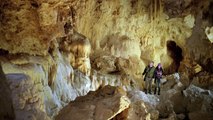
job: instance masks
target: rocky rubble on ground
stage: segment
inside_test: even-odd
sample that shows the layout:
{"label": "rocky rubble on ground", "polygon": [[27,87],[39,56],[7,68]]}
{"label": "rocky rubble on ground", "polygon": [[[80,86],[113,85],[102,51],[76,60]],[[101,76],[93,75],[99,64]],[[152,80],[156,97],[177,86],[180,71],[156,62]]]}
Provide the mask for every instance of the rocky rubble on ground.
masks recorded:
{"label": "rocky rubble on ground", "polygon": [[[166,83],[162,86],[163,90],[161,95],[159,97],[160,101],[158,105],[156,107],[160,114],[159,113],[159,118],[166,118],[170,120],[174,118],[175,119],[179,119],[179,120],[183,119],[198,120],[202,118],[203,119],[213,119],[213,114],[212,109],[213,111],[213,104],[212,106],[213,100],[213,93],[211,90],[207,90],[199,87],[193,84],[193,80],[190,85],[186,84],[179,83],[179,84],[170,76],[169,76]],[[182,81],[182,78],[179,80]]]}
{"label": "rocky rubble on ground", "polygon": [[188,113],[188,115],[189,119],[193,120],[197,120],[204,119],[204,118],[209,120],[212,119],[213,119],[213,92],[209,90],[205,90],[193,85],[190,85],[187,89],[183,91],[184,98],[187,105],[185,106]]}
{"label": "rocky rubble on ground", "polygon": [[155,109],[154,105],[155,106],[159,100],[156,96],[150,95],[146,95],[144,92],[140,91],[133,91],[129,93],[125,91],[120,87],[105,86],[104,88],[100,88],[100,89],[94,92],[89,93],[85,96],[77,98],[75,101],[71,102],[64,108],[58,113],[60,114],[56,116],[56,120],[91,120],[106,120],[110,119],[115,120],[125,120],[123,119],[130,120],[148,119],[157,120],[158,118],[159,112]]}
{"label": "rocky rubble on ground", "polygon": [[85,96],[77,98],[75,101],[69,103],[69,105],[64,108],[60,111],[59,115],[56,116],[56,120],[104,120],[111,119],[118,114],[130,106],[130,101],[126,95],[126,93],[122,88],[116,87],[105,86],[105,87],[100,89],[95,92],[91,92],[89,93]]}
{"label": "rocky rubble on ground", "polygon": [[[161,95],[146,94],[142,91],[135,89],[129,91],[121,90],[124,88],[118,87],[113,87],[109,86],[102,88],[97,91],[92,92],[87,95],[83,97],[78,98],[74,101],[69,103],[69,105],[62,109],[59,114],[56,118],[58,119],[75,120],[93,119],[100,118],[100,116],[97,117],[97,110],[99,111],[98,106],[102,106],[101,113],[104,114],[108,114],[109,116],[102,117],[103,120],[110,118],[113,120],[137,120],[146,119],[156,120],[160,119],[161,120],[182,120],[187,119],[194,120],[205,119],[209,119],[207,120],[213,119],[213,91],[203,89],[192,84],[186,86],[179,81],[175,80],[173,75],[164,78],[164,83],[162,86],[162,90]],[[125,108],[121,107],[118,109],[115,110],[120,112],[114,112],[114,114],[109,114],[113,111],[115,106],[120,106],[121,102],[114,101],[115,96],[120,96],[119,98],[115,98],[119,101],[122,98],[128,99],[128,103]],[[120,97],[121,93],[123,97]]]}

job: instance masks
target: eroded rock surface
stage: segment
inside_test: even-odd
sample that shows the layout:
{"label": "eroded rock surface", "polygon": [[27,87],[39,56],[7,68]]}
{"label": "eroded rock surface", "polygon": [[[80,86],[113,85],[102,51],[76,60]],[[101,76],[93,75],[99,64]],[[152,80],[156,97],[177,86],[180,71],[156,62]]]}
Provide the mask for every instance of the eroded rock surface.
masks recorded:
{"label": "eroded rock surface", "polygon": [[1,19],[0,26],[1,24],[0,33],[0,39],[1,41],[0,48],[8,51],[11,53],[27,53],[33,55],[47,55],[50,45],[50,43],[56,40],[56,38],[64,35],[64,25],[67,21],[68,17],[70,17],[69,12],[70,12],[70,8],[68,4],[65,4],[65,1],[50,1],[52,0],[44,1],[41,0],[37,1],[29,1],[31,0],[23,1],[2,0],[0,3],[1,9],[0,8],[1,14],[0,20]]}
{"label": "eroded rock surface", "polygon": [[78,69],[85,74],[85,75],[90,76],[91,68],[90,57],[91,49],[91,45],[88,39],[83,35],[73,30],[72,26],[71,28],[67,28],[69,32],[68,33],[67,37],[62,38],[60,42],[59,49],[68,54],[68,57],[71,65],[76,69]]}
{"label": "eroded rock surface", "polygon": [[[162,93],[159,97],[160,102],[159,103],[156,107],[160,114],[159,115],[160,118],[173,119],[200,119],[199,114],[204,119],[212,119],[212,105],[213,96],[212,91],[203,89],[194,85],[193,86],[193,82],[188,86],[187,84],[186,87],[183,83],[180,87],[180,85],[170,78],[169,78],[168,82],[166,82],[163,86],[162,84],[163,89]],[[168,87],[163,87],[166,86]]]}
{"label": "eroded rock surface", "polygon": [[17,120],[26,120],[24,119],[32,120],[37,119],[50,120],[50,119],[46,113],[44,102],[44,97],[43,86],[40,84],[34,84],[32,80],[27,76],[23,74],[7,74],[6,76],[10,85],[10,88],[12,92],[13,108],[14,106],[15,118]]}
{"label": "eroded rock surface", "polygon": [[[96,117],[101,117],[117,119],[159,119],[192,119],[199,118],[198,113],[203,117],[211,119],[211,104],[208,102],[212,100],[211,92],[192,86],[191,84],[207,89],[212,89],[213,58],[212,33],[212,9],[213,4],[212,0],[195,1],[191,0],[132,0],[128,1],[120,0],[113,1],[103,0],[45,0],[18,0],[14,1],[10,0],[0,0],[0,60],[2,64],[3,70],[8,77],[8,85],[2,80],[1,92],[10,86],[13,95],[12,99],[17,119],[52,119],[65,106],[71,101],[75,100],[79,96],[84,96],[90,91],[95,91],[99,88],[108,85],[121,87],[127,91],[136,90],[131,92],[127,95],[130,99],[129,108],[122,108],[122,112],[117,109],[117,113],[112,113],[111,109],[105,109],[108,114]],[[141,74],[145,66],[150,60],[154,60],[156,65],[160,61],[167,74],[173,73],[178,71],[181,72],[181,77],[180,82],[175,81],[172,76],[166,76],[162,88],[163,92],[161,96],[147,95],[137,89],[143,89],[144,82]],[[85,109],[95,110],[94,104],[89,106],[85,105]],[[191,103],[196,104],[197,109],[193,108]],[[92,118],[93,114],[88,112],[88,116]]]}
{"label": "eroded rock surface", "polygon": [[0,114],[0,119],[2,120],[6,120],[11,119],[11,120],[15,118],[14,110],[13,105],[11,93],[11,91],[9,87],[9,84],[7,83],[7,79],[2,69],[1,62],[0,65],[0,85],[1,83],[0,92],[0,107],[1,105]]}
{"label": "eroded rock surface", "polygon": [[193,85],[190,85],[187,89],[183,91],[184,96],[187,102],[187,106],[186,106],[189,113],[189,118],[191,119],[195,119],[195,117],[198,120],[199,118],[199,117],[197,118],[194,116],[199,116],[195,113],[200,113],[200,114],[203,118],[205,115],[205,119],[213,119],[213,95],[212,91],[208,90],[205,90],[200,88]]}
{"label": "eroded rock surface", "polygon": [[102,88],[95,92],[91,92],[87,95],[86,96],[77,98],[74,102],[69,103],[69,105],[64,108],[60,111],[59,115],[56,116],[56,120],[91,120],[104,120],[111,119],[118,114],[130,106],[130,101],[126,95],[126,93],[122,88],[116,87],[118,88],[114,87],[107,86],[103,88]]}
{"label": "eroded rock surface", "polygon": [[[2,67],[5,73],[8,77],[8,87],[10,86],[13,95],[12,100],[14,104],[15,111],[17,119],[28,118],[28,117],[34,119],[34,118],[45,119],[51,118],[58,114],[58,111],[62,109],[66,105],[77,97],[86,95],[90,91],[94,91],[101,87],[108,85],[117,86],[122,86],[126,90],[130,90],[137,86],[134,81],[134,79],[123,76],[101,74],[94,70],[90,77],[87,76],[78,69],[73,69],[69,61],[69,57],[64,53],[63,55],[60,51],[55,51],[54,56],[49,55],[45,57],[34,56],[24,55],[18,56],[8,55],[0,58],[2,62]],[[25,114],[25,116],[21,116],[20,113]]]}

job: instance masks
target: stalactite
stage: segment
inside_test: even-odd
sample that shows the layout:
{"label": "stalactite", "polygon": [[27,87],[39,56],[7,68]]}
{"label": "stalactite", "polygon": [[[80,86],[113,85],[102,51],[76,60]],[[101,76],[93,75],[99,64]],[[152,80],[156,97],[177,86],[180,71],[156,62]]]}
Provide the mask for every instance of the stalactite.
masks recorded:
{"label": "stalactite", "polygon": [[160,18],[163,11],[162,8],[162,2],[163,1],[159,0],[159,16]]}
{"label": "stalactite", "polygon": [[150,20],[152,24],[152,8],[153,4],[152,6],[152,0],[151,0],[150,7]]}
{"label": "stalactite", "polygon": [[157,1],[159,0],[154,0],[154,21],[157,17],[157,6],[158,8]]}
{"label": "stalactite", "polygon": [[163,11],[162,1],[160,0],[151,0],[150,3],[151,1],[150,6],[150,15],[151,27],[151,31],[156,31],[156,28],[155,28],[158,23],[160,17]]}
{"label": "stalactite", "polygon": [[163,11],[162,0],[152,0],[151,3],[151,14],[149,14],[153,17],[150,17],[154,20],[156,20],[159,16],[160,18],[160,14],[161,15]]}

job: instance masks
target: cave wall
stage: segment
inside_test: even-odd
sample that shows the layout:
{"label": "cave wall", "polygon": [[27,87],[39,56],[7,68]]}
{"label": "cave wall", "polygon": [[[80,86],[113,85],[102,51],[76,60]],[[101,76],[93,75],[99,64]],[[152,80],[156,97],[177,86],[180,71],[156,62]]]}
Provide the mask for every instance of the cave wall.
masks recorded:
{"label": "cave wall", "polygon": [[33,55],[46,55],[50,46],[50,42],[55,40],[56,37],[63,36],[64,32],[64,25],[67,19],[70,15],[69,14],[70,9],[68,4],[64,4],[67,2],[58,0],[54,1],[50,0],[45,1],[41,0],[37,1],[31,0],[20,0],[16,1],[10,0],[2,0],[0,3],[1,8],[0,11],[0,39],[1,41],[0,48],[8,51],[11,53],[27,53]]}
{"label": "cave wall", "polygon": [[[16,56],[12,55],[8,55],[0,58],[3,70],[6,77],[4,81],[5,82],[4,86],[6,87],[5,91],[9,91],[6,89],[10,89],[11,93],[12,107],[13,105],[15,115],[15,119],[19,120],[26,119],[43,119],[47,120],[51,119],[66,105],[77,97],[86,95],[90,91],[94,91],[102,87],[107,85],[116,86],[122,86],[122,88],[126,90],[130,90],[134,88],[134,81],[132,78],[128,78],[128,76],[106,75],[93,71],[90,77],[87,76],[79,70],[75,69],[70,65],[68,57],[64,54],[58,51],[55,51],[56,56],[55,57],[48,55],[44,57],[25,55],[20,55]],[[6,102],[1,102],[2,105]],[[8,117],[13,117],[12,115]],[[4,92],[3,90],[0,91]]]}
{"label": "cave wall", "polygon": [[[207,13],[212,9],[211,6],[210,1],[206,0],[202,1],[182,0],[177,1],[173,0],[156,0],[146,1],[135,0],[125,1],[121,0],[115,1],[95,1],[89,0],[87,1],[78,1],[74,2],[75,18],[75,26],[76,30],[88,37],[91,41],[93,48],[94,55],[98,51],[102,49],[105,51],[105,55],[109,50],[111,55],[129,59],[124,55],[139,57],[146,65],[150,60],[154,60],[156,64],[161,61],[164,67],[168,68],[172,66],[174,60],[170,56],[167,50],[166,43],[169,40],[173,40],[182,49],[184,58],[187,60],[195,61],[204,67],[207,64],[211,64],[212,58],[212,46],[204,32],[207,27],[211,27],[212,23],[211,12]],[[125,50],[126,46],[122,44],[124,43],[123,36],[126,36],[139,45],[130,44],[126,49],[130,50],[132,46],[136,46],[134,52]],[[208,20],[204,20],[203,14],[207,15]],[[205,58],[196,57],[194,60],[194,56],[201,56]],[[206,62],[207,58],[211,63]],[[208,55],[205,51],[210,51]],[[141,50],[137,50],[138,46]],[[171,72],[175,72],[174,68]],[[205,70],[212,71],[205,68]],[[114,43],[110,42],[114,40]]]}
{"label": "cave wall", "polygon": [[167,42],[172,40],[182,50],[183,60],[179,63],[181,72],[187,72],[197,66],[208,72],[212,73],[213,49],[211,40],[212,28],[212,0],[205,0],[201,1],[195,0],[132,0],[128,1],[120,0],[115,1],[113,0],[48,0],[45,1],[41,0],[36,1],[32,0],[1,0],[0,4],[0,60],[4,73],[6,74],[9,86],[12,91],[12,95],[21,97],[14,97],[13,102],[15,109],[15,115],[21,115],[18,113],[27,113],[26,116],[18,116],[20,120],[25,117],[37,118],[39,116],[48,119],[56,115],[58,111],[70,101],[74,100],[78,96],[86,95],[88,91],[96,90],[100,87],[107,85],[118,86],[124,86],[125,90],[131,90],[135,85],[141,87],[143,83],[141,75],[145,66],[151,60],[155,60],[155,66],[158,62],[162,63],[164,68],[172,68],[168,72],[173,72],[178,68],[173,68],[174,62],[173,58],[167,46]]}
{"label": "cave wall", "polygon": [[6,77],[2,69],[1,63],[0,65],[0,84],[1,82],[0,95],[1,99],[0,100],[0,104],[1,108],[0,113],[0,119],[4,120],[9,119],[13,119],[15,118],[13,106],[12,101],[11,94],[11,90],[9,89]]}
{"label": "cave wall", "polygon": [[[88,38],[92,47],[92,52],[91,57],[96,56],[98,52],[103,50],[102,54],[108,54],[112,56],[128,59],[131,57],[142,59],[142,70],[149,60],[154,60],[156,64],[161,61],[166,69],[173,63],[173,59],[168,54],[166,43],[169,39],[175,41],[183,50],[184,57],[192,60],[196,57],[195,61],[203,66],[205,70],[211,71],[205,66],[212,65],[212,54],[210,54],[212,50],[211,40],[212,12],[208,12],[212,10],[212,0],[205,0],[201,2],[189,0],[181,0],[177,1],[173,0],[148,0],[142,1],[138,0],[122,1],[124,0],[112,1],[113,0],[105,1],[82,0],[78,1],[74,0],[64,1],[55,0],[41,1],[43,0],[36,1],[30,0],[24,1],[20,0],[16,1],[7,0],[3,0],[0,4],[1,7],[0,12],[1,25],[0,32],[1,41],[0,48],[6,50],[10,53],[25,53],[33,55],[46,55],[52,44],[56,43],[60,38],[68,35],[66,32],[66,23],[70,24],[71,28],[68,29],[74,29]],[[210,51],[209,54],[203,54],[205,51]],[[195,43],[196,48],[201,48],[196,50],[193,48]]]}
{"label": "cave wall", "polygon": [[[116,34],[126,35],[128,37],[139,43],[141,50],[141,55],[139,54],[138,56],[144,59],[156,59],[158,62],[160,59],[154,52],[158,53],[162,52],[165,54],[165,44],[167,40],[172,39],[176,41],[180,44],[184,45],[185,42],[184,39],[190,36],[192,31],[191,29],[194,25],[194,16],[189,14],[190,15],[180,18],[171,18],[163,12],[163,3],[157,3],[155,4],[150,1],[136,1],[138,0],[130,1],[125,1],[119,0],[121,1],[104,1],[95,3],[91,1],[86,1],[83,7],[76,8],[76,24],[75,24],[77,31],[85,35],[90,38],[93,46],[98,49],[100,48],[104,48],[104,43],[106,39]],[[122,44],[122,39],[117,38],[113,41],[119,40],[118,44]],[[145,54],[150,54],[149,56]]]}

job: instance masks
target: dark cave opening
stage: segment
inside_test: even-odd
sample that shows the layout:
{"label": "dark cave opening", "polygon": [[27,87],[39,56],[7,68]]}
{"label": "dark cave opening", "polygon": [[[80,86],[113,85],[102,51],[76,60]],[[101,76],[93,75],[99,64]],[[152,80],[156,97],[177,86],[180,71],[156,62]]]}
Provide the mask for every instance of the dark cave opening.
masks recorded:
{"label": "dark cave opening", "polygon": [[204,70],[205,70],[210,73],[213,73],[213,66],[212,68],[213,64],[213,60],[212,62],[211,58],[207,58],[206,63],[207,64],[202,64],[201,62],[201,64]]}
{"label": "dark cave opening", "polygon": [[0,56],[4,56],[9,54],[9,51],[2,49],[0,49]]}
{"label": "dark cave opening", "polygon": [[201,17],[205,20],[208,20],[211,25],[213,24],[213,1],[211,1],[208,7],[208,9],[203,12],[203,16]]}
{"label": "dark cave opening", "polygon": [[169,54],[169,55],[173,60],[173,62],[169,70],[169,72],[173,73],[174,72],[178,72],[179,66],[180,68],[180,63],[183,59],[182,50],[176,43],[176,42],[172,40],[168,40],[170,41],[167,41],[167,50]]}

